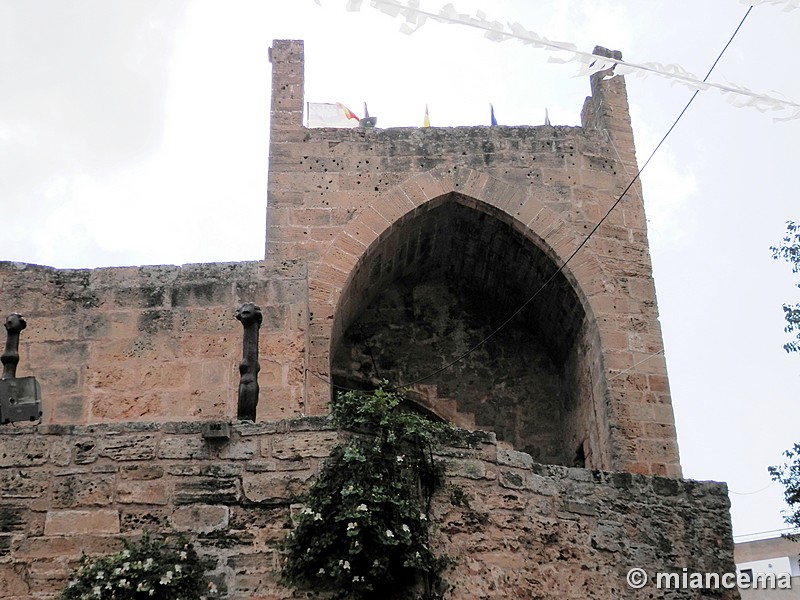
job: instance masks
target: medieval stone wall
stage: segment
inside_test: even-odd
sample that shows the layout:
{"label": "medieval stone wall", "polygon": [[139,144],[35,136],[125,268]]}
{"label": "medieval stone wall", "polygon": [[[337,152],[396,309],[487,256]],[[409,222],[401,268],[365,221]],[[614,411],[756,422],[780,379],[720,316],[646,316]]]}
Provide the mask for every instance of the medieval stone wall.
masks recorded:
{"label": "medieval stone wall", "polygon": [[[303,591],[286,589],[276,580],[281,558],[276,545],[291,526],[291,511],[301,508],[294,503],[338,438],[323,418],[256,423],[234,422],[230,441],[203,440],[201,422],[31,426],[0,428],[0,597],[9,600],[52,599],[84,552],[92,555],[109,553],[121,548],[120,537],[137,537],[143,530],[184,533],[196,542],[199,552],[216,560],[212,576],[222,598],[249,600],[307,597]],[[476,438],[474,447],[449,448],[439,457],[447,463],[447,488],[437,496],[433,509],[436,546],[456,561],[444,577],[450,588],[445,597],[454,600],[502,598],[536,599],[637,598],[739,598],[734,591],[631,589],[625,583],[626,572],[635,565],[651,573],[667,571],[729,572],[733,567],[728,510],[727,490],[723,484],[539,465],[529,456],[497,444],[491,434]]]}
{"label": "medieval stone wall", "polygon": [[29,326],[21,333],[19,376],[34,375],[41,384],[45,423],[93,423],[102,421],[228,419],[235,417],[239,375],[237,367],[242,357],[242,327],[234,318],[235,307],[249,300],[261,305],[264,317],[261,332],[261,418],[273,419],[301,415],[307,329],[307,289],[305,264],[295,261],[231,263],[68,270],[0,261],[0,307],[7,313],[18,312],[26,317]]}

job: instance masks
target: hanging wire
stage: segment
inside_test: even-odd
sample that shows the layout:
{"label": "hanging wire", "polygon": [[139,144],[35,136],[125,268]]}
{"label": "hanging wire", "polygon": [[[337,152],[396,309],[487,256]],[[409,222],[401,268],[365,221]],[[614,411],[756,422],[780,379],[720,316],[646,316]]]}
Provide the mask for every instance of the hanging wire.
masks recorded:
{"label": "hanging wire", "polygon": [[729,493],[741,496],[745,496],[754,495],[765,491],[771,487],[776,482],[772,481],[769,484],[757,490],[750,492],[737,492],[729,489]]}

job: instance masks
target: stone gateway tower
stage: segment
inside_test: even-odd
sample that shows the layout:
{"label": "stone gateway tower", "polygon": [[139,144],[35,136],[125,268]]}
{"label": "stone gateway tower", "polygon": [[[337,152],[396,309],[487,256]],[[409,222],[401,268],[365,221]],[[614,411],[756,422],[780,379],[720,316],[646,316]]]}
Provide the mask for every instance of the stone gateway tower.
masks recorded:
{"label": "stone gateway tower", "polygon": [[[304,127],[303,42],[278,40],[271,47],[272,93],[266,259],[253,262],[67,270],[17,263],[0,263],[0,309],[24,315],[29,325],[20,338],[20,375],[34,375],[41,384],[42,422],[0,426],[0,598],[53,598],[82,553],[105,554],[143,531],[188,533],[215,563],[212,574],[222,598],[251,599],[306,597],[279,584],[280,542],[298,502],[338,437],[325,416],[336,388],[369,389],[383,380],[408,389],[408,398],[420,410],[461,427],[486,432],[476,446],[445,451],[448,479],[468,501],[435,500],[437,544],[456,561],[446,576],[448,599],[521,598],[739,598],[736,590],[632,588],[625,575],[637,566],[654,579],[658,573],[729,573],[734,567],[725,484],[682,480],[639,183],[629,186],[637,171],[624,79],[593,75],[580,126],[312,129]],[[262,316],[257,354],[259,399],[255,422],[236,419],[242,334],[233,312],[247,301],[259,305]]]}
{"label": "stone gateway tower", "polygon": [[[494,431],[498,438],[546,463],[672,476],[681,475],[647,242],[645,216],[638,182],[567,265],[563,266],[630,183],[637,171],[624,80],[595,77],[582,114],[583,127],[511,127],[307,129],[303,127],[303,56],[300,42],[283,42],[272,47],[273,91],[271,122],[267,258],[304,261],[308,269],[309,343],[303,413],[323,413],[331,393],[328,379],[348,388],[383,378],[398,384],[412,383],[413,395],[433,413],[459,424]],[[426,378],[488,337],[515,312],[515,316],[485,343],[452,366]]]}

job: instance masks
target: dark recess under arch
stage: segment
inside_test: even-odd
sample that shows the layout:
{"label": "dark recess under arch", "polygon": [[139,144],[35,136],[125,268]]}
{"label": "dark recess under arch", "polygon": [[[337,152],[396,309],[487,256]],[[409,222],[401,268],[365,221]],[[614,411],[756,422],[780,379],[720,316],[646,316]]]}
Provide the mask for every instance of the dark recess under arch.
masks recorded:
{"label": "dark recess under arch", "polygon": [[[394,385],[408,383],[430,374],[485,339],[547,281],[558,269],[546,253],[514,227],[509,216],[474,200],[454,193],[441,197],[399,223],[369,249],[351,277],[341,299],[334,331],[340,331],[333,343],[331,371],[335,385],[368,389],[384,378]],[[572,464],[583,449],[575,443],[574,409],[583,394],[579,354],[586,315],[581,301],[564,274],[560,273],[512,321],[457,364],[411,388],[409,397],[424,409],[459,426],[495,431],[499,439],[545,463]]]}

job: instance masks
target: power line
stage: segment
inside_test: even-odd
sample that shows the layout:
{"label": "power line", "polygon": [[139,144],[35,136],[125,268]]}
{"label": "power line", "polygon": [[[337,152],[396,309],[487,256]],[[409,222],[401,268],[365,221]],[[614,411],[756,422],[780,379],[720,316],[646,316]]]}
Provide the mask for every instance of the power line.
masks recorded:
{"label": "power line", "polygon": [[770,488],[775,482],[771,481],[769,484],[755,491],[742,493],[743,492],[737,492],[729,489],[729,493],[737,495],[744,496],[754,495],[762,492]]}
{"label": "power line", "polygon": [[733,538],[749,537],[767,534],[772,533],[781,533],[792,534],[796,532],[798,528],[789,527],[785,528],[777,529],[750,533],[733,535]]}
{"label": "power line", "polygon": [[[631,188],[639,179],[642,173],[685,114],[699,93],[698,88],[693,94],[667,131],[652,151],[647,159],[615,201],[600,220],[585,237],[578,246],[558,268],[526,301],[495,329],[479,342],[445,365],[424,376],[403,384],[396,385],[388,389],[395,390],[412,386],[437,375],[450,368],[477,350],[504,328],[526,308],[563,270],[576,255],[582,249],[620,203]],[[752,10],[753,6],[750,6],[736,28],[708,71],[702,82],[707,80],[739,31]],[[337,387],[331,380],[326,380],[319,375],[312,372],[312,374],[326,382],[332,387],[349,391],[356,391],[349,388]],[[643,360],[651,358],[657,353]]]}

